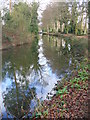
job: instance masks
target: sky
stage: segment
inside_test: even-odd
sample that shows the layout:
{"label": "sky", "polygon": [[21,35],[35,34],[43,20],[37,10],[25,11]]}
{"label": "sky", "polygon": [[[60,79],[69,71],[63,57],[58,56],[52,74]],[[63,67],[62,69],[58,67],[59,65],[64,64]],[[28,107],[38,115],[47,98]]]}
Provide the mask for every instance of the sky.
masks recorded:
{"label": "sky", "polygon": [[[43,16],[41,15],[42,13],[45,9],[47,4],[50,3],[51,0],[35,0],[35,3],[36,2],[40,2],[40,6],[38,11],[39,17],[39,19]],[[3,17],[3,10],[2,9],[6,7],[8,10],[9,8],[9,4],[10,0],[0,0],[0,10],[2,14]],[[34,1],[34,0],[11,0],[12,2],[13,3],[19,1],[26,2],[30,4],[30,3]]]}
{"label": "sky", "polygon": [[[13,4],[14,2],[19,1],[30,3],[29,4],[34,1],[36,2],[40,2],[40,5],[38,13],[39,14],[39,18],[41,18],[43,16],[41,15],[42,13],[45,9],[47,4],[48,4],[53,1],[54,2],[60,2],[71,1],[75,1],[73,0],[11,0]],[[2,8],[3,9],[5,7],[9,9],[9,2],[10,0],[0,0],[0,11],[2,11],[1,13],[3,14]],[[82,2],[83,0],[77,0],[77,2]],[[89,0],[85,0],[84,1],[88,1]]]}
{"label": "sky", "polygon": [[[71,1],[75,1],[73,0],[11,0],[13,2],[17,1],[21,1],[25,2],[30,3],[34,1],[38,2],[39,1],[40,2],[40,6],[42,9],[45,8],[48,3],[50,3],[50,1],[56,2],[60,2]],[[9,5],[9,2],[10,0],[0,0],[0,10],[5,6]],[[77,0],[77,2],[84,1],[82,0]],[[83,0],[86,1],[90,1],[88,0]]]}
{"label": "sky", "polygon": [[[0,11],[3,7],[7,6],[7,8],[9,4],[9,0],[0,0]],[[47,4],[48,3],[51,1],[49,0],[35,0],[37,2],[39,1],[40,3],[41,8],[45,8],[45,7]],[[30,3],[34,1],[34,0],[16,0],[12,0],[12,2],[19,1]]]}

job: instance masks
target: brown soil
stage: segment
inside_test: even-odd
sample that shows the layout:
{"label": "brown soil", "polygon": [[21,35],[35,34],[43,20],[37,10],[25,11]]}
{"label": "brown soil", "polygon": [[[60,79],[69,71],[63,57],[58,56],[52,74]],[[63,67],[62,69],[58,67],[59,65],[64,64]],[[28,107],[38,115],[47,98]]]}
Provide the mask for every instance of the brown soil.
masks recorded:
{"label": "brown soil", "polygon": [[[34,37],[34,35],[31,36],[29,33],[26,35],[22,34],[22,35],[17,32],[16,33],[13,31],[9,31],[5,28],[3,28],[2,34],[3,32],[2,39],[2,48],[1,46],[0,50],[5,50],[9,49],[13,47],[19,46],[32,43],[32,41]],[[11,40],[10,42],[8,39],[8,38]],[[6,38],[4,36],[5,34]]]}
{"label": "brown soil", "polygon": [[9,49],[13,47],[17,47],[22,45],[29,44],[32,42],[30,41],[26,41],[28,42],[23,42],[19,43],[15,42],[17,43],[13,42],[15,43],[11,42],[8,42],[2,43],[2,48],[0,50],[5,50]]}

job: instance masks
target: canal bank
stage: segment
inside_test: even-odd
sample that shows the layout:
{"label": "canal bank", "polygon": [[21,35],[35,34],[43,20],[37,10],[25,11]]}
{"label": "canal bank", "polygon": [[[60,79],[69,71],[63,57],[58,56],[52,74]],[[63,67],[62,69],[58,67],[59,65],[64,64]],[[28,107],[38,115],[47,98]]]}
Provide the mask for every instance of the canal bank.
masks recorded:
{"label": "canal bank", "polygon": [[58,119],[56,118],[60,119],[64,118],[65,119],[88,119],[88,70],[87,59],[85,59],[84,62],[81,63],[77,71],[72,72],[72,74],[68,81],[66,76],[65,78],[64,78],[60,81],[59,81],[54,89],[56,92],[56,94],[52,95],[54,96],[49,99],[51,100],[46,100],[41,103],[37,108],[34,114],[33,115],[34,119],[35,118],[43,119],[41,118],[47,119],[45,118],[51,119],[49,118]]}
{"label": "canal bank", "polygon": [[75,38],[73,39],[88,39],[88,35],[84,35],[78,36],[74,34],[67,34],[55,33],[50,33],[44,32],[41,34],[46,35],[47,35],[59,37],[70,37],[71,39]]}
{"label": "canal bank", "polygon": [[35,37],[35,35],[32,35],[28,34],[28,36],[26,38],[22,36],[22,37],[17,35],[13,36],[15,35],[11,35],[8,39],[8,36],[7,38],[3,38],[2,41],[2,48],[1,46],[0,50],[6,50],[10,49],[14,47],[23,46],[21,45],[31,44]]}
{"label": "canal bank", "polygon": [[[2,48],[1,46],[0,50],[7,50],[13,48],[11,47],[16,47],[28,44],[31,44],[35,36],[32,36],[28,37],[29,38],[25,41],[18,42],[16,41],[12,41],[14,42],[10,41],[4,42],[2,44]],[[84,39],[88,39],[88,38],[87,34],[86,36],[78,36],[70,34],[65,34],[51,33],[44,33],[46,32],[42,33],[42,35],[48,35],[52,36],[65,38],[74,39],[79,39],[77,40]]]}

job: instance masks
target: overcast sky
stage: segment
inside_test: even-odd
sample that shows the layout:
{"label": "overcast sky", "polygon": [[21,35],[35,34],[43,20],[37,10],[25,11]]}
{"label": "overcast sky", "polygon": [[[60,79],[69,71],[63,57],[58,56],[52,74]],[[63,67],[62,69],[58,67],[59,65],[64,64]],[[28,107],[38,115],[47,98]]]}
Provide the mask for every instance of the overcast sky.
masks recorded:
{"label": "overcast sky", "polygon": [[[9,8],[9,0],[0,0],[0,11],[3,7],[8,6]],[[40,6],[41,8],[45,8],[46,5],[48,5],[46,4],[50,2],[50,0],[35,0],[36,2],[40,1],[38,2],[40,2]],[[16,0],[12,0],[12,2],[19,1],[30,3],[34,1],[34,0]]]}
{"label": "overcast sky", "polygon": [[[42,15],[41,14],[46,7],[47,4],[50,3],[51,0],[35,0],[35,3],[36,2],[40,2],[39,13],[38,11],[39,16],[39,20],[40,19]],[[5,9],[5,7],[9,9],[9,4],[10,0],[0,0],[0,12],[4,7]],[[25,2],[29,3],[29,4],[33,2],[34,0],[11,0],[12,2],[13,3],[19,1]],[[2,14],[3,16],[3,11],[1,12]]]}
{"label": "overcast sky", "polygon": [[[19,1],[30,3],[29,4],[34,1],[39,2],[40,2],[39,13],[39,17],[41,17],[41,15],[42,11],[40,10],[44,10],[46,7],[46,5],[53,1],[54,2],[60,2],[71,1],[75,1],[73,0],[11,0],[13,4],[14,2]],[[0,11],[5,7],[7,7],[9,10],[9,2],[10,0],[0,0]],[[77,2],[82,2],[83,0],[77,0]],[[89,0],[85,0],[84,1],[88,1]]]}
{"label": "overcast sky", "polygon": [[[38,2],[39,1],[40,2],[40,6],[42,9],[46,7],[45,6],[49,3],[51,2],[49,1],[58,2],[62,2],[69,1],[67,0],[11,0],[13,2],[17,1],[21,1],[30,3],[34,1]],[[10,0],[0,0],[0,10],[4,7],[10,4],[9,3]],[[82,0],[77,0],[77,2],[84,1]],[[68,0],[70,1],[74,1],[75,0]],[[88,0],[83,0],[86,1],[90,1]]]}

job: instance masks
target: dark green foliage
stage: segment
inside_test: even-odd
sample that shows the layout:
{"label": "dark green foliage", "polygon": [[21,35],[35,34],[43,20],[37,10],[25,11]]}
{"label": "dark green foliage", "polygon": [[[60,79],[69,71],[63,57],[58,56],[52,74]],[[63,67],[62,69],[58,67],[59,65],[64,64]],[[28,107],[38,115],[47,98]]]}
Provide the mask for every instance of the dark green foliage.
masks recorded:
{"label": "dark green foliage", "polygon": [[58,32],[61,32],[60,28],[59,30],[58,28]]}
{"label": "dark green foliage", "polygon": [[27,40],[28,35],[31,36],[28,34],[32,33],[37,34],[38,32],[38,18],[37,20],[38,14],[37,15],[38,5],[39,7],[38,3],[34,3],[33,1],[32,6],[28,5],[27,3],[19,2],[19,3],[14,5],[10,16],[10,12],[8,10],[6,13],[3,17],[4,22],[5,24],[3,26],[3,30],[5,35],[6,33],[7,38],[4,38],[8,40],[8,41],[12,41],[8,38],[12,37],[12,39],[18,37],[19,41],[17,42],[19,42],[21,38],[24,39],[24,42],[26,38]]}
{"label": "dark green foliage", "polygon": [[3,38],[4,39],[3,42],[7,41],[10,42],[12,41],[12,38],[8,36],[7,37],[4,33]]}
{"label": "dark green foliage", "polygon": [[30,28],[29,29],[31,33],[33,33],[37,34],[38,32],[38,13],[37,12],[38,8],[38,4],[34,2],[33,1],[32,8],[31,13],[32,11],[31,16]]}
{"label": "dark green foliage", "polygon": [[60,88],[56,93],[58,96],[59,94],[62,95],[66,93],[68,93],[67,90],[67,86],[65,87],[64,88],[60,90]]}
{"label": "dark green foliage", "polygon": [[14,5],[14,7],[12,11],[12,14],[10,15],[9,11],[7,12],[3,18],[3,19],[5,22],[5,27],[9,28],[10,29],[15,29],[19,31],[19,32],[22,31],[27,31],[28,29],[29,23],[31,16],[31,8],[25,3],[21,3],[21,1],[18,5]]}
{"label": "dark green foliage", "polygon": [[6,22],[4,23],[11,24],[9,22],[11,21],[12,17],[8,11],[2,19]]}

